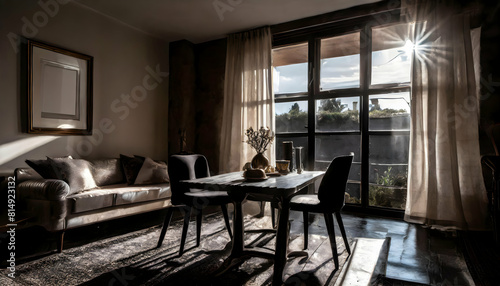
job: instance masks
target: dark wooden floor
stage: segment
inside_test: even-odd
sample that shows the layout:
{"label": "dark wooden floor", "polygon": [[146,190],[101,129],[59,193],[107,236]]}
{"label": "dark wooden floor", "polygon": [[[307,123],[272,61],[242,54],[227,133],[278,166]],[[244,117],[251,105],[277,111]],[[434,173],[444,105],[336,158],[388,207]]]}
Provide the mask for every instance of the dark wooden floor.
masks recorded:
{"label": "dark wooden floor", "polygon": [[[391,237],[391,242],[386,275],[390,285],[406,285],[403,281],[427,285],[474,285],[471,274],[478,273],[477,269],[469,271],[463,253],[464,246],[463,239],[467,239],[474,245],[474,236],[457,237],[457,233],[451,232],[446,233],[425,228],[396,219],[373,217],[351,213],[343,213],[344,222],[348,237],[382,238]],[[67,231],[65,238],[65,248],[71,248],[101,239],[160,224],[166,211],[158,211],[150,213],[103,223]],[[19,262],[29,261],[48,254],[49,251],[55,249],[55,237],[37,228],[18,231],[18,237],[19,249],[23,249],[19,254]],[[322,215],[311,214],[309,220],[310,224],[309,231],[310,235],[315,234],[326,235],[326,229]],[[302,214],[293,211],[290,216],[292,233],[302,233]],[[468,261],[481,272],[486,267],[481,267],[481,256]],[[483,281],[489,280],[488,275],[483,274]],[[497,285],[495,284],[483,283],[487,285]],[[491,260],[487,264],[492,265]]]}
{"label": "dark wooden floor", "polygon": [[[343,214],[344,222],[349,237],[357,237],[380,238],[390,237],[391,241],[386,276],[393,281],[404,281],[432,285],[475,285],[467,269],[465,260],[457,247],[456,236],[452,233],[446,233],[425,228],[399,220],[393,219],[362,216],[354,214]],[[323,223],[322,218],[316,220],[319,225]]]}

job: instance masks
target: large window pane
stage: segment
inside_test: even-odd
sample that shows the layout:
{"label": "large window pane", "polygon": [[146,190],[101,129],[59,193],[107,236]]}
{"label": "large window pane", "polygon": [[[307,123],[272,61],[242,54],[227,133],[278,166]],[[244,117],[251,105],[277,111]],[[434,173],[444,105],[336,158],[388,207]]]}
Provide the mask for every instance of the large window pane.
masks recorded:
{"label": "large window pane", "polygon": [[343,98],[338,98],[318,100],[316,102],[316,131],[359,131],[359,107],[360,97],[345,97]]}
{"label": "large window pane", "polygon": [[[276,138],[276,144],[275,148],[276,152],[276,160],[280,160],[284,159],[283,142],[288,141],[292,141],[294,147],[303,147],[302,152],[302,158],[303,166],[305,170],[308,170],[308,159],[307,161],[308,155],[308,142],[307,137],[296,137],[280,136]],[[295,162],[292,162],[292,166],[293,164]]]}
{"label": "large window pane", "polygon": [[359,33],[354,33],[321,40],[321,56],[320,79],[320,90],[328,90],[346,88],[359,88],[360,84],[360,34]]}
{"label": "large window pane", "polygon": [[378,84],[399,83],[408,83],[410,80],[411,56],[413,48],[413,44],[408,39],[408,24],[401,24],[385,27],[372,29],[372,76],[371,81],[372,85]]}
{"label": "large window pane", "polygon": [[370,135],[370,155],[369,159],[370,163],[369,178],[369,205],[376,206],[403,209],[405,208],[408,170],[409,135]]}
{"label": "large window pane", "polygon": [[307,101],[295,101],[297,102],[275,103],[275,112],[276,116],[275,121],[276,131],[277,133],[296,132],[307,132],[306,126],[308,121],[307,114]]}
{"label": "large window pane", "polygon": [[273,49],[273,90],[276,95],[294,93],[307,92],[308,88],[308,46],[307,42],[302,44],[294,45],[281,48]]}
{"label": "large window pane", "polygon": [[[326,135],[316,136],[315,144],[316,142],[315,169],[318,170],[326,170],[329,164],[335,157],[339,156],[348,155],[352,152],[354,153],[354,162],[361,162],[360,151],[360,135]],[[350,179],[355,179],[359,180],[359,170],[353,170],[350,174]]]}
{"label": "large window pane", "polygon": [[370,104],[369,119],[369,130],[376,130],[386,131],[397,130],[410,130],[410,97],[409,92],[405,92],[401,93],[396,93],[376,95],[369,95]]}
{"label": "large window pane", "polygon": [[[318,50],[308,54],[308,46],[306,42],[297,43],[293,46],[281,47],[273,51],[274,78],[273,83],[276,96],[276,147],[277,159],[283,159],[283,141],[293,141],[294,145],[303,147],[303,162],[309,170],[325,170],[334,157],[351,153],[355,154],[346,189],[346,203],[389,208],[396,210],[404,209],[406,201],[410,125],[411,121],[410,76],[414,47],[408,39],[408,24],[387,25],[375,27],[361,24],[345,34],[339,34],[332,30],[332,34],[318,33],[311,34],[308,39],[318,45]],[[312,70],[308,63],[318,63],[318,67]],[[362,140],[369,145],[367,149],[361,148]],[[307,146],[310,141],[314,139],[314,146]],[[369,59],[361,65],[360,58]],[[361,33],[366,30],[371,28],[371,33]],[[314,160],[308,162],[308,154]],[[361,47],[368,42],[371,46]],[[307,163],[315,164],[307,167]],[[368,171],[361,174],[362,169]]]}

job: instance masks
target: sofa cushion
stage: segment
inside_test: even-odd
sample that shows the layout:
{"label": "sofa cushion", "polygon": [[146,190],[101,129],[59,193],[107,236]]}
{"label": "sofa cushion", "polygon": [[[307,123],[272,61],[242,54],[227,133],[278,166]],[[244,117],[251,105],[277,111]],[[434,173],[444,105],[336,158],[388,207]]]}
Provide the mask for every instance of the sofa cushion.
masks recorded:
{"label": "sofa cushion", "polygon": [[67,197],[67,199],[72,201],[72,206],[71,213],[77,213],[99,209],[113,206],[114,200],[115,195],[114,190],[109,190],[95,189],[75,194],[73,194]]}
{"label": "sofa cushion", "polygon": [[91,161],[92,167],[92,174],[97,186],[103,186],[121,183],[125,183],[125,178],[123,173],[120,159],[115,158],[113,159],[109,159],[97,160]]}
{"label": "sofa cushion", "polygon": [[[57,179],[57,176],[52,167],[50,163],[47,159],[42,159],[40,160],[25,160],[25,162],[39,174],[42,178],[47,179]],[[62,158],[67,158],[72,159],[72,157],[70,156],[66,156],[64,157],[59,157]]]}
{"label": "sofa cushion", "polygon": [[81,192],[87,190],[97,188],[97,186],[93,178],[91,170],[91,165],[88,161],[81,159],[57,158],[48,158],[47,160],[49,161],[56,174],[58,179],[64,180],[70,187],[70,194],[75,193]]}
{"label": "sofa cushion", "polygon": [[166,163],[161,161],[154,161],[148,157],[144,159],[144,162],[138,174],[134,183],[136,185],[152,184],[167,183],[169,182],[168,171]]}
{"label": "sofa cushion", "polygon": [[167,199],[171,197],[170,186],[169,184],[162,184],[139,186],[130,186],[126,184],[117,184],[105,186],[99,189],[91,190],[68,196],[68,197],[72,202],[72,213],[77,213],[96,210],[103,208],[130,204],[144,202],[161,199]]}
{"label": "sofa cushion", "polygon": [[134,183],[141,168],[144,161],[145,160],[138,157],[131,157],[121,154],[120,153],[121,166],[122,164],[124,174],[127,182],[130,185]]}
{"label": "sofa cushion", "polygon": [[137,186],[132,186],[121,188],[116,190],[116,198],[115,205],[122,205],[134,203],[150,201],[160,199],[166,199],[171,197],[170,185],[167,182],[162,184],[149,185]]}

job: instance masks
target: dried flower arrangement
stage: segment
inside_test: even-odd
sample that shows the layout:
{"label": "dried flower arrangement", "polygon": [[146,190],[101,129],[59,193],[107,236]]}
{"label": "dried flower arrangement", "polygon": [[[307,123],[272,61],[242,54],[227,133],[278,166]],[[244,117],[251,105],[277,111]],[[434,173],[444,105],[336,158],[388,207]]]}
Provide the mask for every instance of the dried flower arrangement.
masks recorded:
{"label": "dried flower arrangement", "polygon": [[245,142],[251,145],[251,147],[255,149],[257,153],[262,153],[266,151],[268,146],[268,145],[272,143],[274,139],[274,133],[267,127],[268,128],[261,127],[257,130],[253,130],[252,126],[250,128],[246,130],[245,135],[249,138]]}

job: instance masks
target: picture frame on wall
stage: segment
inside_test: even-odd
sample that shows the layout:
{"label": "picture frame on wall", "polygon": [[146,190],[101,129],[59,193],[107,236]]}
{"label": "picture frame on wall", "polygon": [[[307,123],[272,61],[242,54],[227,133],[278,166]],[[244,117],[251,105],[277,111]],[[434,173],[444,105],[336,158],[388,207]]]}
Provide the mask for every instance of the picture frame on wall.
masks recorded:
{"label": "picture frame on wall", "polygon": [[31,40],[27,40],[27,102],[28,107],[27,114],[27,132],[32,133],[58,135],[92,135],[93,95],[92,91],[93,57],[80,53]]}

